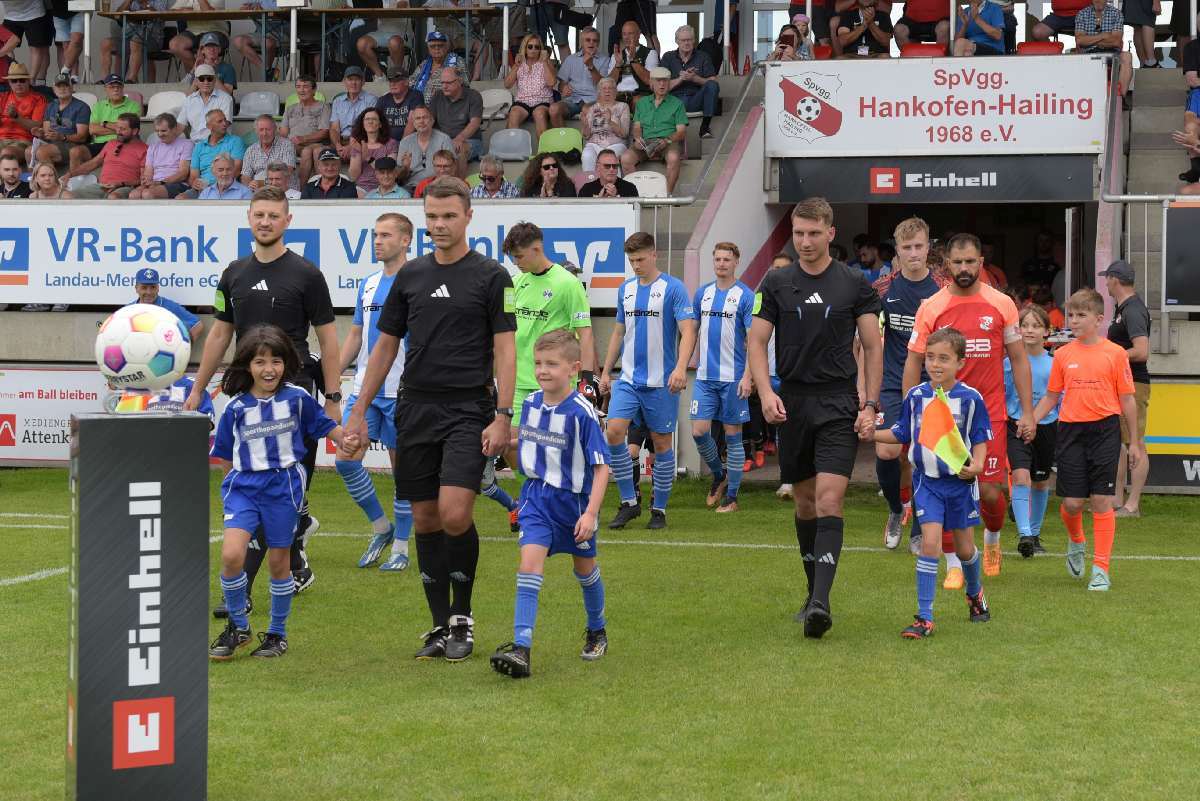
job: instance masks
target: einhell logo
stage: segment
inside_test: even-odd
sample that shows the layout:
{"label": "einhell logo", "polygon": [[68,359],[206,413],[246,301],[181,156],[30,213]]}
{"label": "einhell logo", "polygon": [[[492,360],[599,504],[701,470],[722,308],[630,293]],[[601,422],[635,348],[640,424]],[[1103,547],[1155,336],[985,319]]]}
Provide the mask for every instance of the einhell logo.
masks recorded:
{"label": "einhell logo", "polygon": [[0,414],[0,447],[15,447],[17,443],[16,438],[16,418],[15,414]]}
{"label": "einhell logo", "polygon": [[834,104],[842,84],[837,76],[811,72],[781,79],[779,84],[784,96],[784,104],[778,120],[779,129],[785,136],[809,143],[834,135],[840,130],[842,123],[842,113]]}
{"label": "einhell logo", "polygon": [[870,168],[869,175],[871,194],[899,194],[901,190],[901,170],[897,168]]}
{"label": "einhell logo", "polygon": [[175,762],[174,745],[174,697],[155,698],[113,702],[113,770],[169,765]]}

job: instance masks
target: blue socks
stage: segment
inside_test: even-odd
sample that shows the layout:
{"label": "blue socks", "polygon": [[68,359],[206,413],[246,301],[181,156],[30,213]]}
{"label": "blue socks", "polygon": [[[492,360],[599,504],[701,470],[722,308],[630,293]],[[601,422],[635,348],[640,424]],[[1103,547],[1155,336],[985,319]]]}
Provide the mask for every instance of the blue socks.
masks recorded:
{"label": "blue socks", "polygon": [[617,485],[622,503],[632,504],[636,499],[636,493],[633,478],[633,463],[627,447],[624,443],[609,444],[611,468],[614,481]]}
{"label": "blue socks", "polygon": [[527,648],[531,647],[533,631],[537,615],[540,591],[543,583],[543,576],[539,574],[519,572],[517,576],[517,585],[514,615],[514,643]]}
{"label": "blue socks", "polygon": [[652,508],[665,511],[673,485],[676,469],[675,455],[673,449],[656,454],[653,469],[653,499]]}
{"label": "blue socks", "polygon": [[605,597],[604,585],[601,578],[598,564],[591,573],[585,576],[578,573],[574,574],[582,589],[584,605],[587,616],[587,628],[593,631],[604,628],[606,624],[604,613]]}
{"label": "blue socks", "polygon": [[933,621],[933,605],[936,592],[936,586],[939,560],[935,557],[918,556],[916,563],[916,582],[918,605],[918,615],[926,620]]}
{"label": "blue socks", "polygon": [[742,470],[745,459],[745,452],[743,439],[739,436],[731,438],[727,437],[726,472],[728,483],[726,494],[729,498],[736,500],[743,474]]}
{"label": "blue socks", "polygon": [[496,502],[510,512],[517,507],[516,503],[496,481],[483,490],[483,494]]}
{"label": "blue socks", "polygon": [[719,476],[725,468],[723,466],[720,460],[718,448],[716,443],[710,432],[706,431],[702,435],[698,436],[692,435],[700,456],[707,465],[714,476]]}
{"label": "blue socks", "polygon": [[395,525],[395,540],[403,542],[408,542],[410,535],[413,521],[412,514],[411,505],[410,501],[394,499],[393,506]]}
{"label": "blue socks", "polygon": [[965,582],[965,591],[967,595],[974,596],[978,594],[981,590],[980,571],[981,567],[980,550],[976,548],[975,553],[969,561],[962,561],[962,566]]}
{"label": "blue socks", "polygon": [[360,461],[337,459],[335,463],[336,470],[342,478],[352,499],[363,511],[369,521],[373,523],[384,517],[384,512],[376,494],[375,488],[367,470]]}
{"label": "blue socks", "polygon": [[286,637],[286,622],[290,612],[294,590],[294,579],[290,576],[284,579],[270,579],[270,586],[271,603],[270,608],[270,622],[267,632]]}
{"label": "blue socks", "polygon": [[1031,525],[1031,488],[1027,485],[1014,484],[1011,488],[1011,503],[1017,529],[1020,536],[1032,536]]}
{"label": "blue socks", "polygon": [[248,629],[248,618],[246,613],[247,597],[247,574],[243,571],[236,576],[232,577],[221,576],[220,580],[224,598],[229,617],[239,629]]}
{"label": "blue socks", "polygon": [[893,459],[887,460],[877,457],[875,462],[877,479],[890,510],[894,514],[901,514],[903,510],[900,491],[901,487],[901,465],[899,459]]}
{"label": "blue socks", "polygon": [[1032,535],[1036,537],[1040,536],[1040,532],[1046,511],[1050,492],[1049,488],[1045,489],[1032,488],[1030,492],[1031,503],[1030,516],[1030,527]]}

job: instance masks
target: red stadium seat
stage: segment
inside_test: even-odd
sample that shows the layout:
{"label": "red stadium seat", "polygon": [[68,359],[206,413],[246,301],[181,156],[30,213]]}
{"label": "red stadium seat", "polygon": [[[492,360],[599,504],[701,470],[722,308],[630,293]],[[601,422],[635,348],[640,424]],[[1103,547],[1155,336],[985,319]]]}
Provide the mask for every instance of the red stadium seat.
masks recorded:
{"label": "red stadium seat", "polygon": [[901,58],[931,58],[942,57],[946,55],[946,50],[944,46],[934,43],[911,43],[901,48]]}
{"label": "red stadium seat", "polygon": [[818,44],[813,46],[813,56],[815,60],[827,60],[832,58],[832,47],[829,45],[822,45]]}
{"label": "red stadium seat", "polygon": [[1025,56],[1034,55],[1059,55],[1063,53],[1064,47],[1063,43],[1058,41],[1026,41],[1017,44],[1017,54]]}

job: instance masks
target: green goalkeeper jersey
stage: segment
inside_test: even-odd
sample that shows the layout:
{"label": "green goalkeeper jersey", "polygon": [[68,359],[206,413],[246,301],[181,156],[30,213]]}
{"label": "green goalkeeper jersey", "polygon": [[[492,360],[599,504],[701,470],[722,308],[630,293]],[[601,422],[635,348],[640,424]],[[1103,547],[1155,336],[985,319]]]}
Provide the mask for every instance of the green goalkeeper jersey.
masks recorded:
{"label": "green goalkeeper jersey", "polygon": [[517,321],[516,344],[516,385],[517,389],[534,390],[538,388],[534,367],[534,345],[540,336],[549,331],[564,328],[573,330],[590,326],[590,307],[584,288],[579,279],[559,264],[555,264],[539,275],[521,272],[513,279],[515,315]]}

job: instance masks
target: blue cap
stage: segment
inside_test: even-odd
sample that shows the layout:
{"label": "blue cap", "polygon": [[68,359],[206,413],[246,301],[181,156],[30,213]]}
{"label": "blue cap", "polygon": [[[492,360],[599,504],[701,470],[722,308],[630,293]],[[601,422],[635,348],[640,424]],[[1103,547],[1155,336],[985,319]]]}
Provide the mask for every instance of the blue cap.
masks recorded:
{"label": "blue cap", "polygon": [[151,268],[143,268],[136,273],[135,280],[138,284],[157,285],[161,282],[157,271]]}
{"label": "blue cap", "polygon": [[448,37],[445,33],[435,30],[428,32],[426,39],[427,42],[431,42],[435,41],[444,42],[448,41]]}
{"label": "blue cap", "polygon": [[119,84],[124,85],[124,79],[119,74],[113,73],[104,77],[101,81],[102,85]]}

